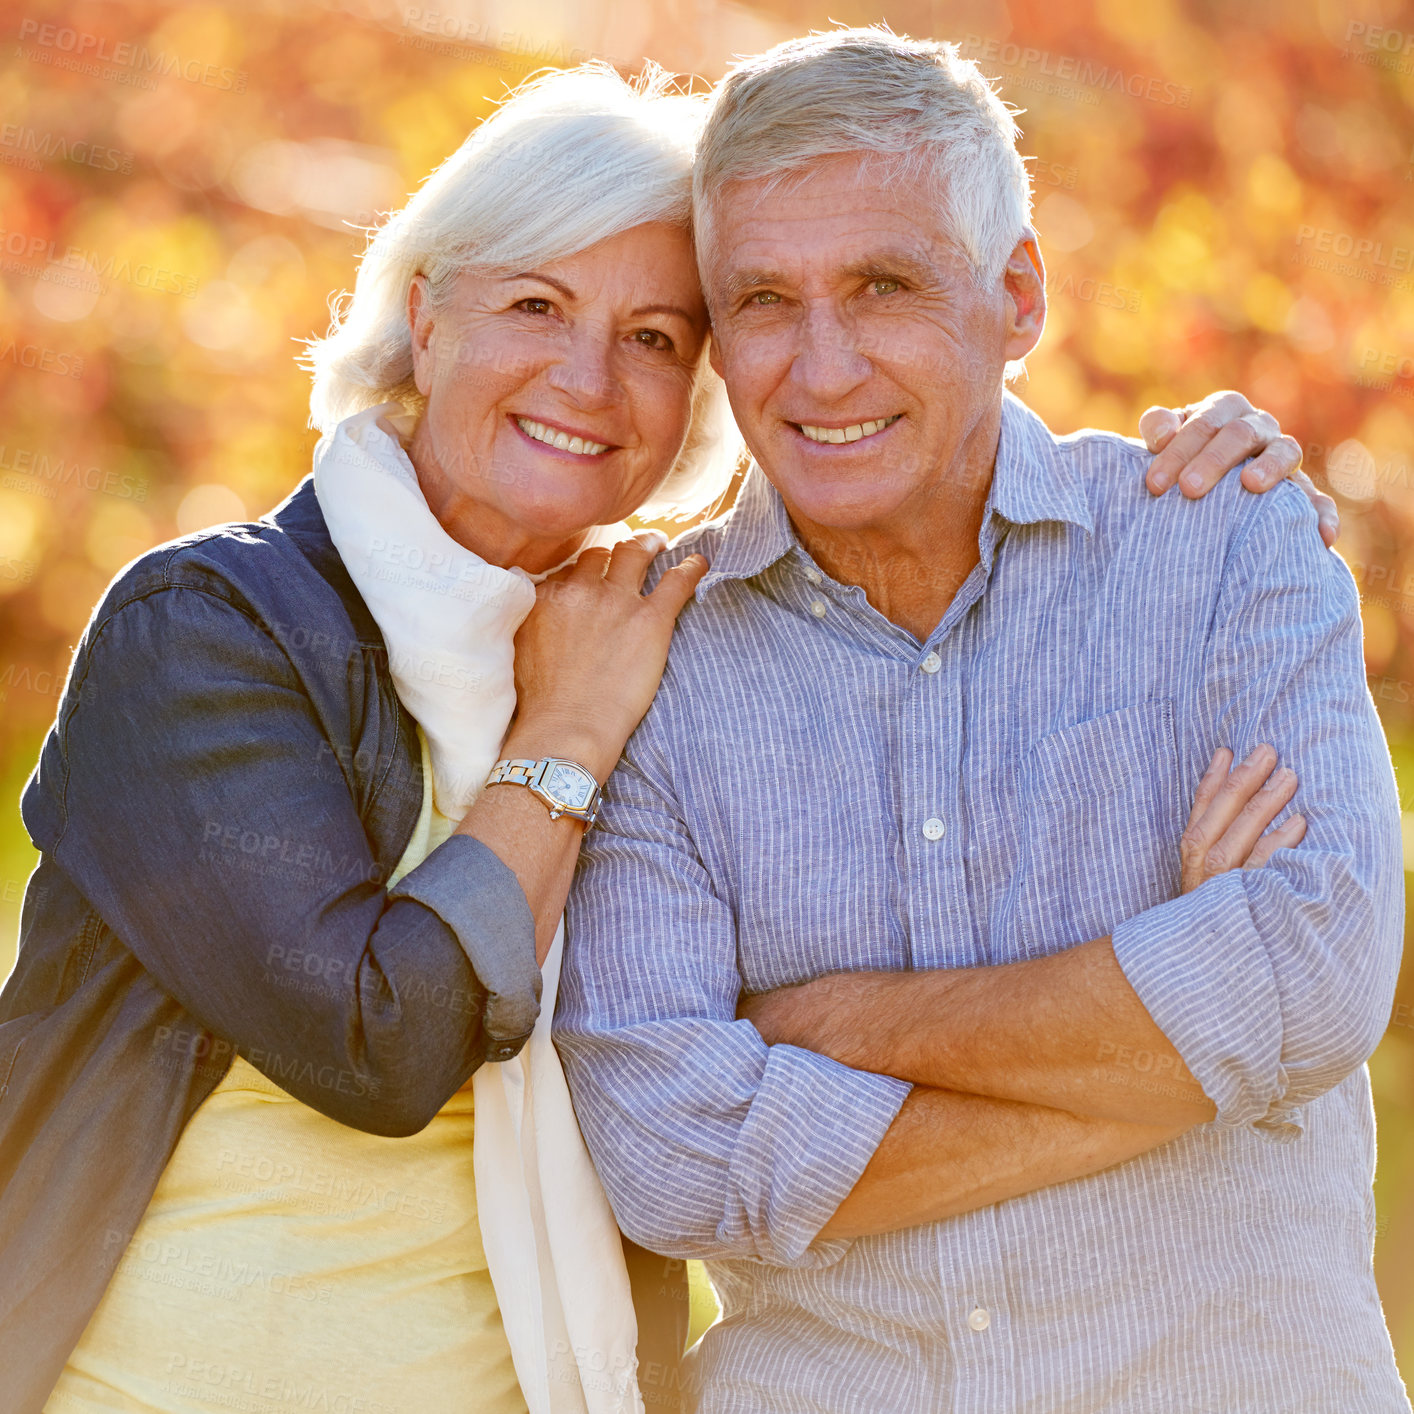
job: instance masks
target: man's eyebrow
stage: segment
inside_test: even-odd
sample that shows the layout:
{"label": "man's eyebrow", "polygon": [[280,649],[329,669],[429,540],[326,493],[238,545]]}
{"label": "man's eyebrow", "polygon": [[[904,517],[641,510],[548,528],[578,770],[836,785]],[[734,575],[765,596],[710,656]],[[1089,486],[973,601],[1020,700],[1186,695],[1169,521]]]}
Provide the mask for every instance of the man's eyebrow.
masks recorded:
{"label": "man's eyebrow", "polygon": [[770,286],[789,283],[782,271],[763,268],[743,270],[732,274],[725,282],[725,293],[728,300],[733,300],[748,291]]}
{"label": "man's eyebrow", "polygon": [[901,277],[914,285],[932,285],[938,282],[938,272],[930,262],[916,255],[903,251],[890,251],[870,256],[846,266],[844,272],[848,276],[861,280]]}
{"label": "man's eyebrow", "polygon": [[[841,272],[848,278],[862,280],[897,277],[919,286],[937,285],[939,277],[936,267],[924,258],[906,251],[894,250],[869,255],[846,265]],[[733,273],[725,283],[724,292],[729,302],[744,294],[760,288],[789,284],[789,278],[779,270],[762,267]]]}

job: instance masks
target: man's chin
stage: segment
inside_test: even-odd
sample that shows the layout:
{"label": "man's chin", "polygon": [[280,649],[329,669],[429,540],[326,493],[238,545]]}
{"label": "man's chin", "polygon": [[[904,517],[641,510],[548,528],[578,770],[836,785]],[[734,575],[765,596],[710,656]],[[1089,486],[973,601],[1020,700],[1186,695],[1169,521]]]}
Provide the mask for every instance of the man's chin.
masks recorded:
{"label": "man's chin", "polygon": [[774,481],[793,519],[821,529],[842,533],[861,532],[886,525],[899,514],[904,498],[894,487],[881,487],[876,480],[866,483],[842,480],[834,484],[822,484],[816,479],[802,477]]}

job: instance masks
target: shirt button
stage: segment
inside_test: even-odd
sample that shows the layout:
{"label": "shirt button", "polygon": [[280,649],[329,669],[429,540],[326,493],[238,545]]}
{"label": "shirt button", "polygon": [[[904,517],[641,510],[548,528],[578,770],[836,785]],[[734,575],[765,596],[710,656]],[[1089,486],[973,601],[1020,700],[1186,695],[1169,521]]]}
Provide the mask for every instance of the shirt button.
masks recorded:
{"label": "shirt button", "polygon": [[818,618],[823,618],[827,611],[827,607],[824,601],[817,599],[810,604],[810,612]]}
{"label": "shirt button", "polygon": [[945,830],[944,822],[936,817],[931,817],[923,823],[922,830],[926,838],[935,841],[943,837]]}
{"label": "shirt button", "polygon": [[811,566],[807,566],[804,572],[807,579],[811,584],[818,585],[822,583],[823,577],[820,571]]}
{"label": "shirt button", "polygon": [[941,666],[941,657],[935,652],[930,651],[927,656],[923,659],[919,665],[922,671],[929,674],[934,674],[938,672]]}
{"label": "shirt button", "polygon": [[977,1307],[972,1310],[968,1317],[968,1324],[973,1331],[980,1332],[985,1331],[989,1327],[991,1319],[990,1313],[986,1308]]}

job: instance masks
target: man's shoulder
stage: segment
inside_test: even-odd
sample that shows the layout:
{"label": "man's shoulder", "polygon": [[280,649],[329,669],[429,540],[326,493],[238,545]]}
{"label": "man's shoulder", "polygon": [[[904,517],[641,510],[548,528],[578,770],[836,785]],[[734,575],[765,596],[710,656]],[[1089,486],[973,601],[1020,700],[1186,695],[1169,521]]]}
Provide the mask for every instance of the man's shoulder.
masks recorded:
{"label": "man's shoulder", "polygon": [[1230,546],[1252,533],[1279,526],[1294,528],[1304,523],[1315,541],[1320,541],[1315,510],[1302,490],[1289,480],[1267,492],[1253,493],[1241,484],[1241,473],[1248,461],[1225,473],[1209,493],[1193,501],[1175,485],[1157,497],[1149,491],[1145,478],[1154,456],[1140,440],[1097,429],[1084,429],[1052,439],[1054,447],[1069,475],[1080,488],[1100,533],[1112,535],[1151,529],[1154,534],[1174,533],[1182,525],[1196,525],[1207,536],[1215,536]]}
{"label": "man's shoulder", "polygon": [[662,574],[695,553],[702,554],[711,565],[731,522],[733,512],[729,510],[721,516],[693,527],[676,539],[656,557],[650,569],[648,587],[656,583]]}

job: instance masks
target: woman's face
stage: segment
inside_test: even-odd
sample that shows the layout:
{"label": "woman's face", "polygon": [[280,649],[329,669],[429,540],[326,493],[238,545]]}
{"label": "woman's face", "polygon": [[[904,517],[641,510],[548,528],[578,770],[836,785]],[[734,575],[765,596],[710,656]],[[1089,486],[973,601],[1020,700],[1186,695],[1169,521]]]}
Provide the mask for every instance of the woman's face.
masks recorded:
{"label": "woman's face", "polygon": [[669,472],[684,442],[709,325],[688,234],[673,225],[648,222],[571,256],[504,277],[465,272],[456,277],[444,309],[433,313],[420,275],[408,297],[416,384],[428,403],[408,449],[430,507],[450,534],[493,563],[520,565],[533,573],[572,554],[586,529],[621,519],[642,504]]}

